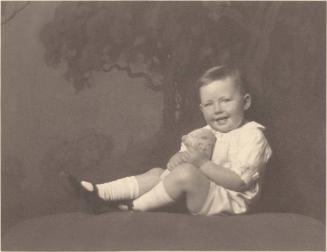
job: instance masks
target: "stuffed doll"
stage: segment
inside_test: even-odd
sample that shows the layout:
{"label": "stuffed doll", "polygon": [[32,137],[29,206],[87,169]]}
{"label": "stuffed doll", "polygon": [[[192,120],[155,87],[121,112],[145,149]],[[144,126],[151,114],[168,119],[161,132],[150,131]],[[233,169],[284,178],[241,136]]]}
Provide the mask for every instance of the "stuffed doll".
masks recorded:
{"label": "stuffed doll", "polygon": [[201,129],[197,129],[182,137],[182,142],[186,149],[192,151],[199,151],[203,152],[208,155],[209,158],[211,158],[215,144],[216,140],[216,136],[215,135],[211,130],[203,128],[199,128]]}

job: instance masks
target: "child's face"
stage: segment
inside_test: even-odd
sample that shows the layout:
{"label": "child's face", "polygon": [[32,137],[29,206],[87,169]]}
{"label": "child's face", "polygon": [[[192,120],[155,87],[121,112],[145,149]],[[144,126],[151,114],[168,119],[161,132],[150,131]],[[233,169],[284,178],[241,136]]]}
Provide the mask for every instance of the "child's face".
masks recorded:
{"label": "child's face", "polygon": [[214,130],[224,133],[228,132],[239,127],[242,123],[244,119],[244,112],[250,107],[251,103],[251,99],[250,95],[242,92],[240,86],[236,84],[233,77],[228,77],[221,80],[214,81],[207,85],[200,87],[200,98],[201,102],[200,107],[206,121]]}

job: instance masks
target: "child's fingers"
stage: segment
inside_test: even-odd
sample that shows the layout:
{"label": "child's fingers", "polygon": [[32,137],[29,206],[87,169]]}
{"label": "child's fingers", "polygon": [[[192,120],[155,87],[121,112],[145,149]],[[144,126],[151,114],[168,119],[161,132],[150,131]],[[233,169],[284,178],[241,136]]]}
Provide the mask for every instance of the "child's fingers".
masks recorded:
{"label": "child's fingers", "polygon": [[174,159],[172,160],[168,163],[167,167],[169,170],[173,170],[179,163],[178,160]]}
{"label": "child's fingers", "polygon": [[184,158],[185,162],[187,162],[192,163],[196,157],[197,156],[197,152],[195,151],[188,151],[187,153],[186,151]]}
{"label": "child's fingers", "polygon": [[173,168],[176,157],[172,157],[168,162],[167,167],[169,169]]}
{"label": "child's fingers", "polygon": [[181,154],[180,161],[183,162],[188,162],[190,158],[190,153],[189,152],[185,152],[185,154],[184,152],[182,156]]}
{"label": "child's fingers", "polygon": [[184,157],[184,154],[182,154],[178,156],[171,160],[168,164],[168,169],[172,170],[173,169],[177,167],[179,165],[187,161],[186,160]]}

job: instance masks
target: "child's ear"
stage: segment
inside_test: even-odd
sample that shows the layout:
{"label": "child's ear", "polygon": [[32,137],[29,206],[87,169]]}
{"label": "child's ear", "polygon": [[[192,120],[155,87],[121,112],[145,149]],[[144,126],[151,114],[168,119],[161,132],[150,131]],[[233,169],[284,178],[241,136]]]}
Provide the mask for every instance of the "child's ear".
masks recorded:
{"label": "child's ear", "polygon": [[244,111],[249,109],[251,105],[251,100],[252,102],[251,95],[247,93],[246,93],[243,98],[244,99],[244,103],[243,107]]}
{"label": "child's ear", "polygon": [[203,112],[203,107],[201,103],[200,102],[199,107],[201,112]]}

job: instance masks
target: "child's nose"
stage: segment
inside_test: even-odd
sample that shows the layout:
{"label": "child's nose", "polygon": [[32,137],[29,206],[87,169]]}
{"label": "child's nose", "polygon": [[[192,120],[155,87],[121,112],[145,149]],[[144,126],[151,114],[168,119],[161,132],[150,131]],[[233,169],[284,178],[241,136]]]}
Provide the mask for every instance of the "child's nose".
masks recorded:
{"label": "child's nose", "polygon": [[214,105],[214,113],[218,113],[222,112],[221,104],[219,102],[215,102]]}

